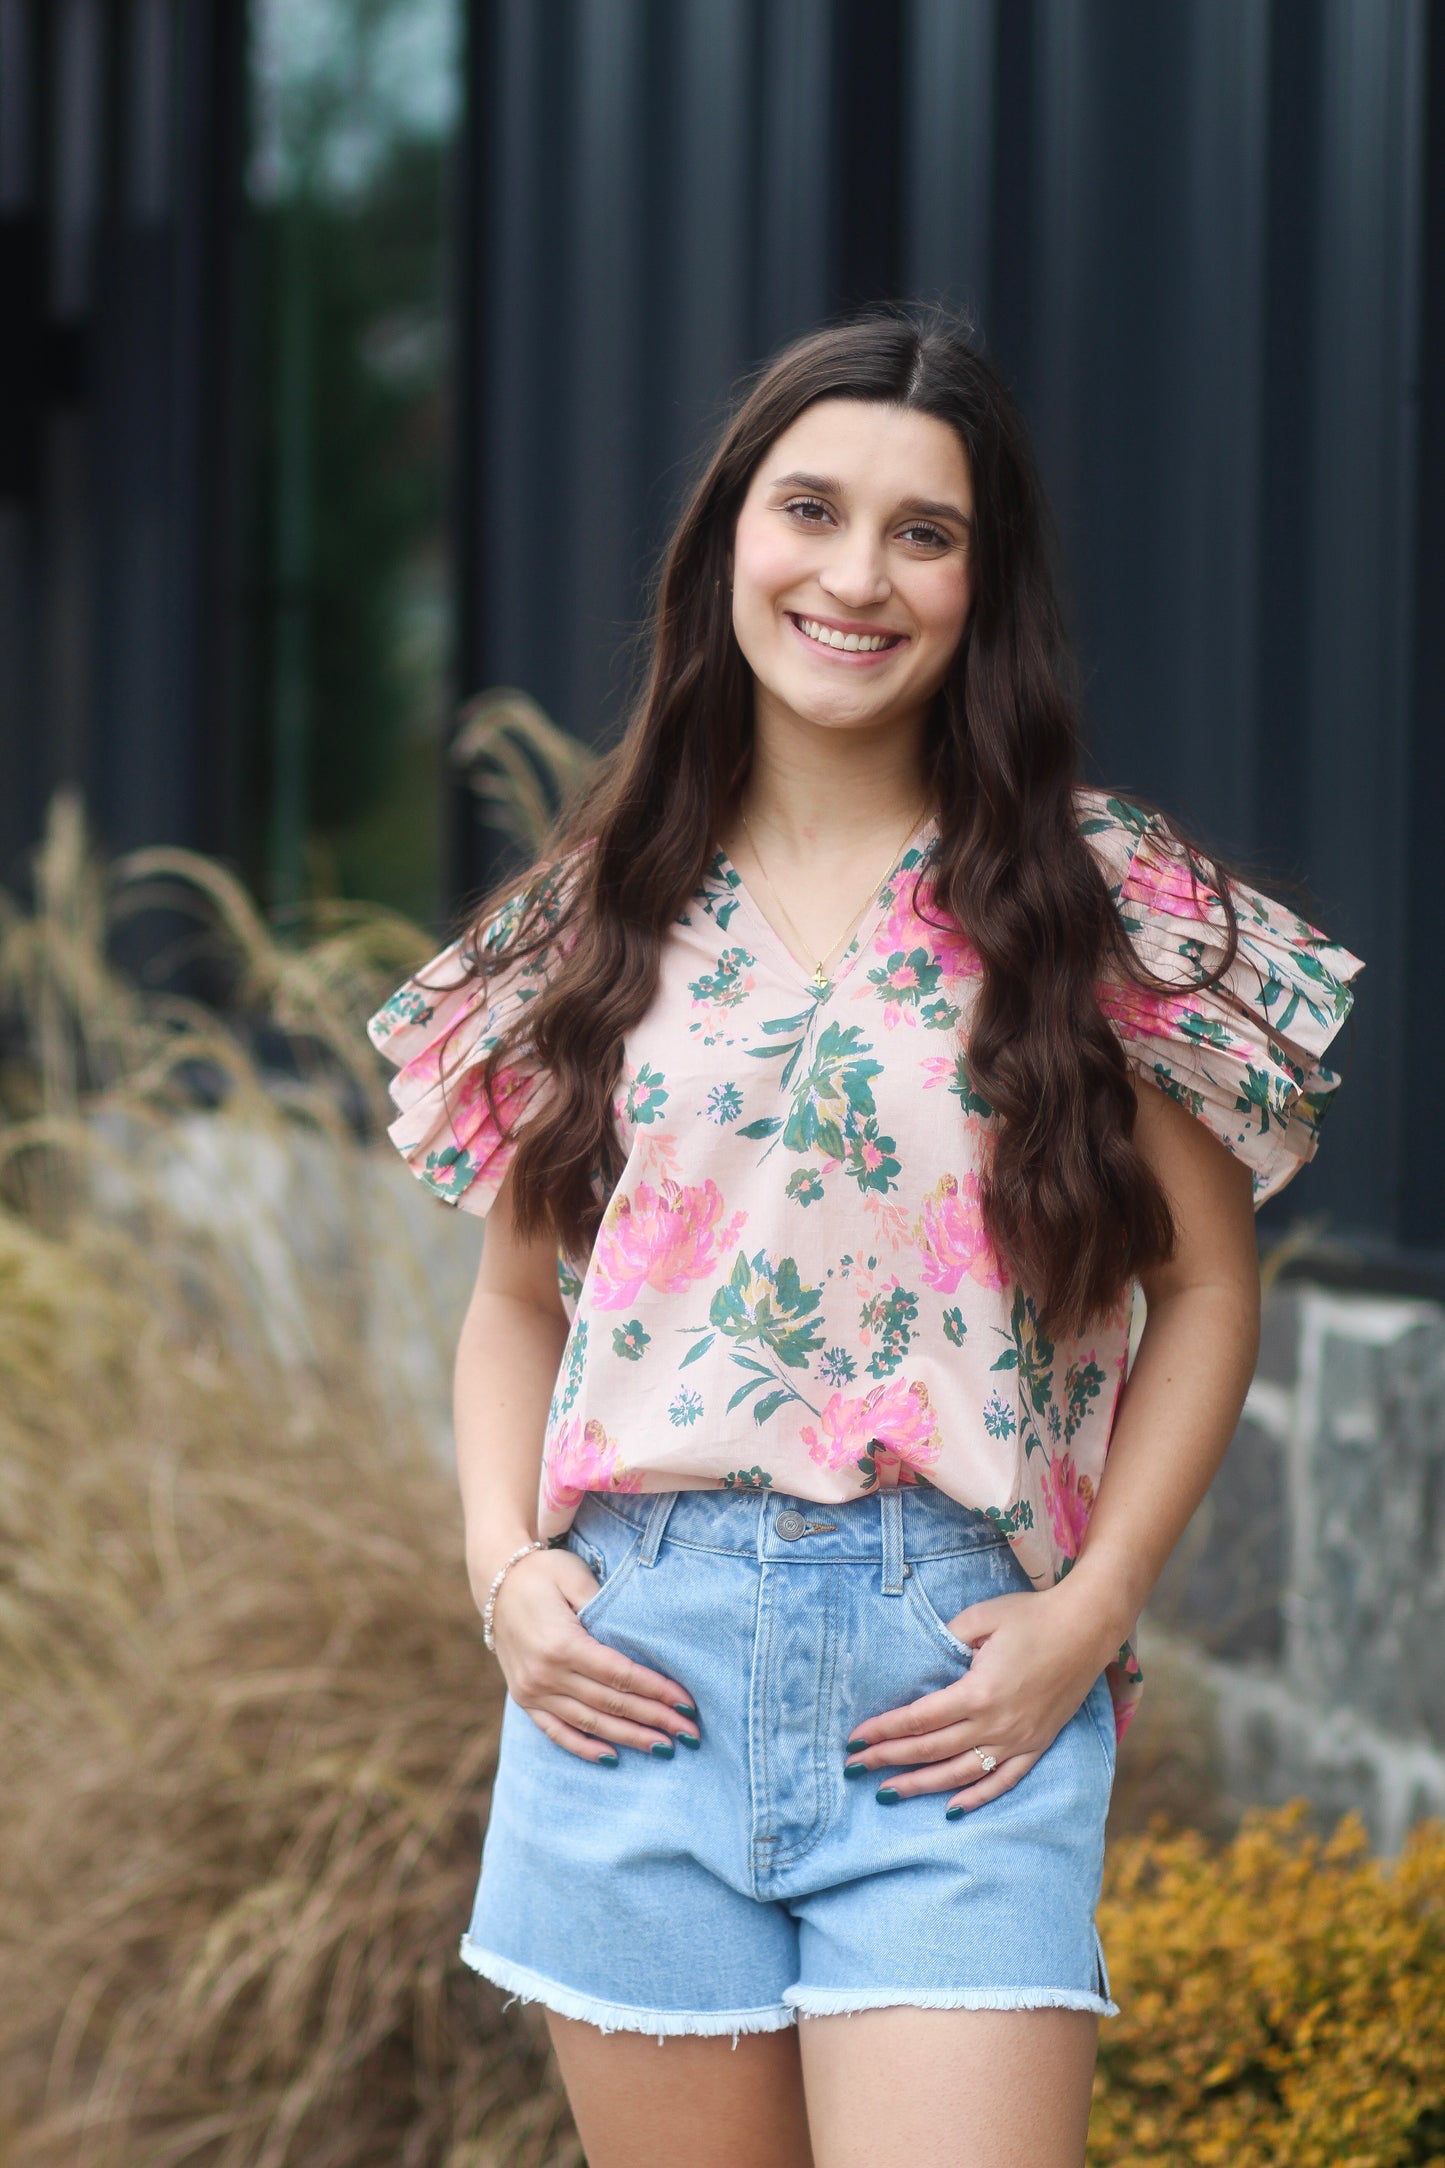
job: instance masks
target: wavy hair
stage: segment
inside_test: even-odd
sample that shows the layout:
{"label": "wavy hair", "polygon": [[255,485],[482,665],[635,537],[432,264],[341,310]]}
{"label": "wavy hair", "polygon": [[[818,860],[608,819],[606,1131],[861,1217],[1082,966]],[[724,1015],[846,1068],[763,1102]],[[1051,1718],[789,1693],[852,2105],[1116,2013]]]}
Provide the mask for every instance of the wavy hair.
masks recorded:
{"label": "wavy hair", "polygon": [[[1177,1233],[1165,1194],[1133,1141],[1136,1102],[1122,1045],[1094,994],[1101,978],[1166,990],[1142,965],[1123,928],[1100,865],[1080,832],[1073,795],[1080,765],[1077,674],[1058,597],[1056,532],[1021,412],[968,325],[943,311],[890,304],[797,339],[747,383],[680,515],[656,577],[640,687],[623,735],[526,878],[489,899],[469,930],[469,954],[483,976],[546,956],[549,978],[488,1055],[482,1075],[500,1126],[505,1121],[502,1072],[539,1064],[554,1086],[518,1124],[511,1188],[519,1227],[553,1234],[571,1256],[586,1255],[624,1161],[613,1110],[625,1038],[653,1000],[665,934],[701,880],[750,768],[753,725],[752,677],[732,631],[728,567],[736,521],[755,469],[773,441],[817,400],[845,398],[923,412],[951,426],[965,449],[974,492],[974,596],[967,628],[928,718],[924,760],[939,832],[932,871],[936,905],[970,938],[984,967],[967,1037],[969,1075],[993,1110],[980,1205],[990,1239],[1052,1333],[1079,1333],[1117,1302],[1130,1279],[1172,1254]],[[1238,929],[1226,868],[1149,802],[1129,793],[1182,847],[1193,879],[1206,863],[1226,912],[1225,955],[1199,986],[1220,982],[1237,955]]]}

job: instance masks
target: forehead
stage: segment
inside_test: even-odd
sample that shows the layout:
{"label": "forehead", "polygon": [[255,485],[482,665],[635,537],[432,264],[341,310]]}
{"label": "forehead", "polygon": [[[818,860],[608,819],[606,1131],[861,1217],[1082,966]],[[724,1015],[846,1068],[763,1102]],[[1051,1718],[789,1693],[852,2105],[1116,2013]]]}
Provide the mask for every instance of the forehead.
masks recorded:
{"label": "forehead", "polygon": [[767,487],[772,479],[798,469],[835,479],[847,490],[893,498],[916,497],[947,498],[968,510],[972,506],[968,462],[962,442],[951,426],[931,415],[886,404],[846,398],[829,398],[812,404],[767,448],[754,477],[755,487]]}

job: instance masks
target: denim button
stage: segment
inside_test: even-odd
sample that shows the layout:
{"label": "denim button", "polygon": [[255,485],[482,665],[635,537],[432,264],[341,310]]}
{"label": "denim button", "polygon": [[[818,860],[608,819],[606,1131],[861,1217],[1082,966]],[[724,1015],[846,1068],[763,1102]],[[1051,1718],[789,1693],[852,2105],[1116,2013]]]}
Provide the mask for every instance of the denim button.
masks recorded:
{"label": "denim button", "polygon": [[778,1514],[775,1521],[775,1530],[780,1537],[789,1542],[797,1539],[806,1533],[808,1524],[802,1514],[792,1509],[787,1509]]}

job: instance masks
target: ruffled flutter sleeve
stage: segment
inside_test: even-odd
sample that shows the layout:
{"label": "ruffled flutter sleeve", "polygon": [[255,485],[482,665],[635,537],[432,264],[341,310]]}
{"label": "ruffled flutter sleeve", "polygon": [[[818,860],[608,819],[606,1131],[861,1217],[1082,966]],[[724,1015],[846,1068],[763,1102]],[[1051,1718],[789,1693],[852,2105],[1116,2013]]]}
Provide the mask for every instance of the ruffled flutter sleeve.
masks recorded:
{"label": "ruffled flutter sleeve", "polygon": [[[525,1057],[498,1073],[491,1098],[483,1087],[482,1065],[504,1033],[548,982],[544,958],[482,972],[466,937],[449,945],[404,983],[366,1023],[368,1038],[398,1069],[388,1088],[399,1113],[386,1132],[415,1175],[447,1203],[484,1216],[495,1199],[515,1150],[517,1125],[550,1089],[547,1075]],[[518,898],[494,919],[480,942],[480,961],[496,951],[518,919]]]}
{"label": "ruffled flutter sleeve", "polygon": [[1350,1012],[1363,962],[1283,904],[1239,881],[1229,883],[1240,929],[1237,956],[1218,987],[1198,985],[1225,954],[1227,917],[1206,862],[1194,859],[1194,879],[1182,846],[1145,811],[1117,798],[1082,792],[1080,828],[1103,862],[1120,918],[1144,967],[1178,992],[1159,993],[1131,984],[1104,984],[1096,990],[1135,1071],[1183,1105],[1252,1170],[1255,1208],[1281,1191],[1316,1151],[1321,1127],[1342,1079],[1323,1059]]}

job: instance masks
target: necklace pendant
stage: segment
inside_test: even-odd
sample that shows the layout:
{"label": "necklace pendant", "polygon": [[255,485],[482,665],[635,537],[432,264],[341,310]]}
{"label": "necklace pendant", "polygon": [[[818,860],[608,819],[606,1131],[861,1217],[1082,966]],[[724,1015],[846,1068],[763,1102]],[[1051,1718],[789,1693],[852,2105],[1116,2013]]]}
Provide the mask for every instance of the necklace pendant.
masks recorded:
{"label": "necklace pendant", "polygon": [[831,983],[821,962],[815,969],[813,976],[813,983],[818,996],[826,995],[830,988]]}

